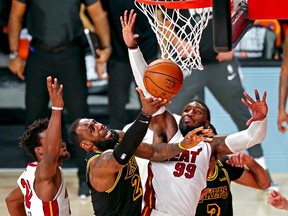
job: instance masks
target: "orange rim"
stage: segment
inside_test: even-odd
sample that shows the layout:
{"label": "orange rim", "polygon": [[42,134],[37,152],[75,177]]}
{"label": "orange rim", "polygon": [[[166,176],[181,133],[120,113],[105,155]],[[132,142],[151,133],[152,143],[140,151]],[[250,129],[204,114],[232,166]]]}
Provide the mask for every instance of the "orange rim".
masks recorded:
{"label": "orange rim", "polygon": [[153,5],[160,5],[170,9],[181,9],[198,8],[204,8],[211,7],[212,5],[212,0],[168,0],[135,0],[139,3]]}

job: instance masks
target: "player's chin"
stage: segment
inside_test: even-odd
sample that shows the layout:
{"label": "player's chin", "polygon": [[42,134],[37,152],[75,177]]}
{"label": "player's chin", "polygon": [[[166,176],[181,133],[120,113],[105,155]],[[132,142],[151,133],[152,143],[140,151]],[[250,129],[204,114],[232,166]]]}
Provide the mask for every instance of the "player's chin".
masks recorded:
{"label": "player's chin", "polygon": [[71,155],[70,154],[66,149],[64,150],[62,150],[59,156],[60,161],[61,160],[65,160],[69,159]]}

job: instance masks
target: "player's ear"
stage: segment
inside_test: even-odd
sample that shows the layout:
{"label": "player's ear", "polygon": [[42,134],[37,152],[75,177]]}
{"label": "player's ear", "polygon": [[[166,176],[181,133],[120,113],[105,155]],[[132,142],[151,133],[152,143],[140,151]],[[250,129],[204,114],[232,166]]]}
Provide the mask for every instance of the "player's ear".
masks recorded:
{"label": "player's ear", "polygon": [[87,150],[91,148],[92,145],[93,147],[93,143],[91,141],[87,140],[82,140],[84,141],[81,141],[79,145],[80,147],[81,148],[85,150]]}
{"label": "player's ear", "polygon": [[38,146],[34,148],[34,151],[36,155],[42,155],[42,146]]}

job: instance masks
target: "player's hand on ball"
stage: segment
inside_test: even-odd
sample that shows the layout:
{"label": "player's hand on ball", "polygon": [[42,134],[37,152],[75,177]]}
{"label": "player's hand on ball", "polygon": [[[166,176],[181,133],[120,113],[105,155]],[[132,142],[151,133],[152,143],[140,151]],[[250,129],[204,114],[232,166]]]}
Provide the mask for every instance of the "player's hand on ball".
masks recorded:
{"label": "player's hand on ball", "polygon": [[139,95],[142,106],[142,108],[143,112],[147,114],[152,116],[154,113],[158,111],[161,107],[165,106],[165,107],[171,103],[171,101],[166,99],[152,97],[146,98],[144,95],[142,90],[138,87],[136,89]]}

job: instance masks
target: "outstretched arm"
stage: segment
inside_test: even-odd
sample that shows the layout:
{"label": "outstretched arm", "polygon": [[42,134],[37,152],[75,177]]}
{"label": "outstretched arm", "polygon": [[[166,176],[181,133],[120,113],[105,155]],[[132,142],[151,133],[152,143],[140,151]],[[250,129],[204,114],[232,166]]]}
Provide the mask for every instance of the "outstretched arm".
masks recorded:
{"label": "outstretched arm", "polygon": [[284,210],[288,210],[288,200],[279,193],[279,192],[273,190],[269,193],[268,200],[268,204],[269,204],[276,208]]}
{"label": "outstretched arm", "polygon": [[252,113],[252,117],[248,120],[246,124],[249,125],[248,129],[239,132],[234,134],[228,135],[225,141],[226,144],[232,153],[237,152],[244,150],[262,142],[266,136],[267,124],[267,120],[266,116],[268,112],[268,107],[266,102],[266,98],[267,92],[264,92],[262,100],[260,100],[259,93],[255,88],[254,93],[255,91],[256,102],[244,91],[244,95],[248,101],[242,98],[242,102],[249,108],[251,109]]}
{"label": "outstretched arm", "polygon": [[[50,185],[52,181],[55,181],[55,177],[59,171],[59,164],[58,160],[60,151],[62,146],[61,125],[62,116],[62,112],[64,105],[62,95],[63,89],[63,85],[58,85],[58,81],[55,77],[52,84],[52,78],[50,75],[47,79],[47,87],[52,105],[52,112],[48,127],[46,133],[44,141],[42,144],[42,152],[43,158],[39,163],[36,170],[35,177],[38,183],[45,181]],[[40,187],[44,185],[40,185]]]}
{"label": "outstretched arm", "polygon": [[111,188],[114,183],[116,178],[115,173],[122,169],[126,165],[130,159],[134,154],[138,147],[141,143],[147,131],[153,113],[159,109],[159,106],[168,106],[169,101],[158,98],[146,98],[140,88],[137,88],[140,98],[142,106],[142,110],[139,114],[137,118],[130,127],[124,135],[124,136],[120,143],[116,146],[114,150],[108,150],[104,152],[97,158],[90,163],[90,180],[91,184],[95,190],[100,191],[105,191],[110,188]]}
{"label": "outstretched arm", "polygon": [[264,190],[268,188],[270,185],[270,180],[266,172],[261,165],[260,165],[249,155],[242,152],[239,152],[234,154],[230,155],[226,163],[236,167],[244,167],[244,171],[240,178],[238,178],[235,182],[242,185],[252,187],[258,189]]}
{"label": "outstretched arm", "polygon": [[134,34],[134,30],[137,14],[133,12],[135,11],[132,9],[129,14],[127,10],[125,11],[123,16],[120,17],[120,21],[122,26],[122,32],[123,38],[125,43],[128,48],[129,58],[132,69],[132,70],[137,86],[141,88],[143,92],[146,97],[150,97],[151,96],[146,90],[143,82],[143,78],[144,72],[147,66],[147,64],[139,48],[138,48],[136,40],[139,36],[138,34]]}
{"label": "outstretched arm", "polygon": [[[128,15],[128,11],[127,10],[125,11],[123,16],[120,17],[120,21],[122,26],[122,30],[123,38],[125,43],[128,48],[129,58],[134,78],[136,83],[139,88],[141,88],[146,98],[147,97],[151,97],[151,96],[146,89],[143,82],[143,78],[146,67],[147,69],[147,64],[138,46],[137,45],[136,40],[139,36],[138,34],[134,34],[134,28],[137,14],[136,13],[135,14],[133,8]],[[152,115],[154,116],[159,115],[165,112],[166,109],[163,105],[157,112]]]}
{"label": "outstretched arm", "polygon": [[266,116],[268,112],[268,108],[266,102],[266,96],[267,94],[265,90],[262,100],[260,100],[258,91],[255,89],[256,102],[246,93],[243,94],[249,102],[243,99],[241,100],[245,105],[251,109],[253,116],[247,121],[247,125],[249,125],[248,129],[226,136],[222,135],[218,135],[214,136],[213,140],[214,141],[210,142],[212,149],[212,159],[217,160],[228,154],[239,152],[251,147],[262,142],[266,136],[267,124],[267,120]]}
{"label": "outstretched arm", "polygon": [[[166,106],[168,105],[170,101],[164,99],[158,98],[145,98],[143,92],[140,88],[136,88],[139,94],[142,105],[142,111],[139,115],[137,119],[127,131],[124,136],[120,144],[114,149],[113,154],[116,160],[119,164],[126,164],[133,155],[138,147],[141,143],[146,133],[151,119],[153,114],[154,113],[158,110],[160,106]],[[134,135],[137,134],[137,136]]]}
{"label": "outstretched arm", "polygon": [[188,133],[181,142],[177,143],[156,143],[150,144],[142,143],[138,148],[135,154],[135,156],[154,161],[162,161],[168,159],[177,155],[183,151],[192,148],[202,141],[212,141],[212,138],[210,138],[211,133],[211,129],[204,129],[203,127],[199,127]]}

